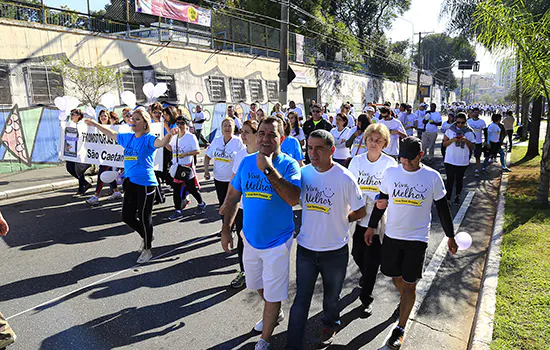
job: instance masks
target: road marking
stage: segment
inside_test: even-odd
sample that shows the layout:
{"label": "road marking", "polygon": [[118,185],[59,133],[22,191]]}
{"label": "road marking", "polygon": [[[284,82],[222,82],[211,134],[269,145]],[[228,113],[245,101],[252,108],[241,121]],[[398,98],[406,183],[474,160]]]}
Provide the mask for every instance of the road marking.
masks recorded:
{"label": "road marking", "polygon": [[[138,267],[146,266],[148,265],[136,264],[131,267],[112,274],[101,279],[97,281],[64,294],[55,298],[42,303],[28,309],[6,318],[8,320],[15,318],[26,313],[44,306],[55,302],[80,291],[95,285],[102,283],[119,275],[125,272],[130,271]],[[182,248],[209,238],[218,233],[219,232],[214,232],[202,237],[200,237],[187,243],[155,257],[151,261],[157,260],[173,252]]]}
{"label": "road marking", "polygon": [[[438,271],[447,254],[448,249],[446,236],[444,236],[432,258],[427,268],[423,273],[423,277],[418,283],[416,289],[416,300],[409,316],[409,319],[406,326],[405,335],[409,329],[411,324],[410,320],[414,319],[427,294]],[[469,191],[460,208],[453,220],[453,224],[455,233],[459,228],[474,197],[475,191]],[[385,348],[387,342],[390,337],[393,330],[398,323],[398,321],[396,321],[384,341],[382,348]]]}

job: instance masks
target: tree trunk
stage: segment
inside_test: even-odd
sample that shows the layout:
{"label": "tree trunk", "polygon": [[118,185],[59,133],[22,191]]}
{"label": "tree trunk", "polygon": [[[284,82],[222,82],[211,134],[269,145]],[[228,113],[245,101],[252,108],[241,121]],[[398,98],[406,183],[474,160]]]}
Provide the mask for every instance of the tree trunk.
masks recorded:
{"label": "tree trunk", "polygon": [[520,135],[521,140],[527,140],[528,135],[528,131],[527,127],[528,125],[529,105],[530,107],[529,101],[529,97],[527,94],[523,93],[521,95],[521,122],[523,126],[524,126],[522,135]]}
{"label": "tree trunk", "polygon": [[530,133],[527,153],[526,156],[529,157],[534,157],[539,155],[539,148],[540,130],[542,113],[543,101],[543,97],[539,96],[533,100],[532,116],[530,129]]}
{"label": "tree trunk", "polygon": [[547,127],[543,149],[541,161],[540,171],[539,186],[537,192],[537,202],[541,204],[544,207],[548,207],[549,203],[548,201],[550,185],[550,128],[547,120]]}

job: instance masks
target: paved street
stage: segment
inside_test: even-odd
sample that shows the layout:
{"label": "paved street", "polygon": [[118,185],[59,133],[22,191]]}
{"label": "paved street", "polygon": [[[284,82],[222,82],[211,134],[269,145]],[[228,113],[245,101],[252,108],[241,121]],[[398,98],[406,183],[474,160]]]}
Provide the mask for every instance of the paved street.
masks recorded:
{"label": "paved street", "polygon": [[[171,200],[154,208],[155,236],[153,254],[158,258],[144,266],[136,266],[140,241],[137,234],[120,222],[121,202],[102,202],[101,206],[92,208],[79,199],[72,198],[73,189],[1,201],[2,211],[10,223],[11,231],[0,243],[2,260],[8,267],[3,269],[0,290],[0,309],[10,320],[19,337],[12,349],[99,349],[122,348],[145,349],[155,348],[210,349],[252,348],[258,337],[251,329],[261,316],[262,303],[255,293],[245,290],[236,291],[228,287],[237,270],[237,257],[223,252],[216,234],[221,227],[216,211],[213,182],[203,182],[202,192],[208,204],[207,214],[197,217],[192,215],[193,206],[185,211],[186,217],[180,221],[170,222],[165,219],[172,213]],[[449,348],[464,348],[468,340],[489,234],[486,229],[492,224],[495,184],[490,175],[478,182],[474,181],[469,169],[467,190],[476,191],[472,206],[484,211],[468,209],[464,224],[473,227],[474,247],[453,257],[447,255],[418,314],[418,322],[411,323],[410,342],[426,342],[430,339],[422,328],[433,322],[452,333],[457,324],[463,325],[461,334],[451,337]],[[390,280],[380,275],[375,294],[374,314],[366,319],[361,318],[358,283],[358,270],[351,258],[341,302],[342,328],[331,348],[377,349],[382,346],[395,321],[390,317],[398,302],[398,296]],[[319,283],[310,311],[307,335],[308,348],[313,348],[321,329],[322,288]],[[435,214],[426,266],[444,236]],[[284,348],[288,318],[276,329],[273,344],[276,348]],[[295,288],[295,247],[293,247],[291,274],[291,298],[282,305],[287,317]],[[405,347],[418,348],[411,343],[406,340]],[[455,305],[461,306],[460,312],[456,313]]]}

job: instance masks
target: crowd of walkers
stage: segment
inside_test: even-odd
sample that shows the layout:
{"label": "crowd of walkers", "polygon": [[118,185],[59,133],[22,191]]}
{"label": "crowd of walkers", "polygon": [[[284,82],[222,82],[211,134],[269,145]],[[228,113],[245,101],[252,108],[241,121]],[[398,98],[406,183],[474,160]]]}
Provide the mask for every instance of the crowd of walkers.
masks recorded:
{"label": "crowd of walkers", "polygon": [[[152,257],[153,226],[151,214],[155,201],[164,202],[164,191],[159,190],[161,182],[171,187],[175,212],[168,219],[181,219],[190,194],[198,204],[194,215],[204,214],[206,205],[201,194],[195,159],[200,152],[199,141],[206,148],[203,167],[205,181],[213,178],[222,223],[221,244],[226,252],[238,251],[239,272],[231,282],[231,287],[255,290],[264,301],[263,316],[253,328],[262,334],[255,349],[269,349],[274,328],[286,317],[280,303],[288,298],[291,247],[296,238],[296,296],[290,310],[287,349],[302,349],[308,314],[318,275],[323,279],[323,327],[319,340],[319,345],[328,346],[333,341],[340,322],[337,304],[346,274],[349,256],[350,224],[356,223],[351,238],[351,255],[360,272],[361,299],[364,315],[372,315],[373,292],[379,270],[392,279],[401,298],[394,313],[400,319],[387,343],[390,348],[397,349],[401,346],[408,317],[414,305],[416,285],[421,278],[430,231],[432,203],[436,208],[452,254],[457,251],[450,209],[451,204],[459,205],[465,173],[472,155],[476,159],[475,176],[486,170],[493,158],[500,154],[502,170],[507,171],[502,145],[505,137],[511,137],[499,113],[493,113],[490,126],[479,118],[480,108],[462,108],[448,105],[446,122],[435,103],[423,104],[414,113],[411,106],[403,103],[397,105],[368,103],[357,117],[353,105],[346,102],[331,114],[328,106],[312,103],[307,114],[292,101],[286,110],[277,103],[269,115],[253,103],[246,115],[241,116],[229,105],[217,137],[208,139],[203,133],[205,117],[199,105],[190,119],[173,106],[163,108],[159,103],[122,112],[124,120],[131,128],[131,132],[118,133],[107,127],[115,120],[108,111],[100,112],[99,121],[83,119],[86,124],[95,127],[124,148],[123,203],[122,220],[142,237],[138,263],[147,263]],[[443,134],[441,145],[446,182],[437,170],[435,150],[439,132]],[[80,180],[78,194],[82,195],[92,186],[74,170],[78,165],[66,163],[68,171]],[[160,148],[165,152],[163,168],[155,172],[153,162],[155,151]],[[164,122],[164,136],[156,137],[150,133],[150,125],[156,122]],[[300,231],[295,232],[293,207],[300,204],[302,209]],[[95,195],[88,202],[95,205],[99,199],[102,184],[98,182]],[[115,198],[121,197],[116,182],[109,185]],[[82,113],[76,110],[70,116],[75,123],[82,120]],[[507,112],[506,117],[514,127],[513,115]],[[480,170],[482,153],[486,157]],[[101,166],[99,172],[109,170]]]}

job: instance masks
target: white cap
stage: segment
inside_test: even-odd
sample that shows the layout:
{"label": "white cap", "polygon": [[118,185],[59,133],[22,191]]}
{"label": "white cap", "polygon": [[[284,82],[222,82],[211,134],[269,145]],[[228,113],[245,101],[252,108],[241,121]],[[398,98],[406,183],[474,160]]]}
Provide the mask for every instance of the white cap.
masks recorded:
{"label": "white cap", "polygon": [[367,106],[364,110],[364,112],[369,112],[367,111],[375,112],[375,109],[371,106]]}

